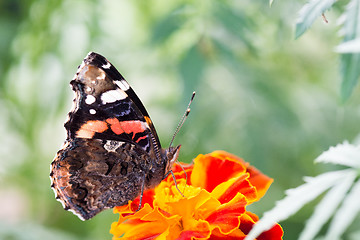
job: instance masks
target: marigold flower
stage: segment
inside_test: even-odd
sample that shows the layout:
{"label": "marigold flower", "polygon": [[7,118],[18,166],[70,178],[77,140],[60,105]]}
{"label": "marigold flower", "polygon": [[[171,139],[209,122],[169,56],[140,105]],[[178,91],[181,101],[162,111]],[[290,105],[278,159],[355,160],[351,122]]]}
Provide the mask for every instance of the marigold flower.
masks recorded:
{"label": "marigold flower", "polygon": [[[172,168],[176,178],[177,185],[185,197],[180,194],[171,175],[163,181],[155,189],[144,192],[142,201],[143,207],[138,211],[139,197],[127,205],[114,208],[114,213],[120,213],[119,221],[112,224],[110,232],[114,239],[171,239],[243,239],[258,219],[256,215],[246,210],[246,206],[260,199],[266,192],[273,180],[238,157],[223,151],[216,151],[209,154],[196,156],[192,164],[183,165],[184,170],[177,165]],[[282,239],[283,231],[279,224],[261,235],[256,239]]]}

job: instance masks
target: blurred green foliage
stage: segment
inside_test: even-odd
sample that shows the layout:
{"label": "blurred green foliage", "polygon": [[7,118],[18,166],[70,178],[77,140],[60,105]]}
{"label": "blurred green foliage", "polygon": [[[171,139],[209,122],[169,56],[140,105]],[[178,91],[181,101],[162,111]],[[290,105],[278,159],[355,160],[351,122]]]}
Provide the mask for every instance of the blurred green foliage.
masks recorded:
{"label": "blurred green foliage", "polygon": [[[0,5],[0,133],[0,239],[110,239],[110,224],[118,218],[109,210],[84,223],[71,213],[63,210],[50,188],[49,165],[65,138],[63,124],[72,102],[72,92],[68,86],[78,66],[89,51],[95,51],[107,57],[125,77],[135,90],[150,114],[164,146],[167,146],[193,90],[198,91],[190,116],[174,142],[183,144],[180,160],[190,162],[196,155],[222,149],[242,157],[275,180],[266,197],[252,206],[252,210],[259,214],[273,206],[274,201],[282,197],[284,189],[301,184],[302,176],[320,173],[325,166],[313,164],[313,159],[330,146],[347,139],[352,140],[358,135],[359,103],[359,89],[352,86],[352,97],[343,104],[340,95],[339,55],[331,50],[342,40],[337,36],[338,27],[332,19],[337,19],[344,9],[336,6],[327,13],[328,25],[318,18],[307,33],[295,41],[294,36],[295,16],[302,3],[291,1],[275,1],[270,9],[268,1],[234,1],[174,0],[130,1],[10,0],[1,0]],[[310,208],[283,223],[286,239],[296,239],[310,213]]]}

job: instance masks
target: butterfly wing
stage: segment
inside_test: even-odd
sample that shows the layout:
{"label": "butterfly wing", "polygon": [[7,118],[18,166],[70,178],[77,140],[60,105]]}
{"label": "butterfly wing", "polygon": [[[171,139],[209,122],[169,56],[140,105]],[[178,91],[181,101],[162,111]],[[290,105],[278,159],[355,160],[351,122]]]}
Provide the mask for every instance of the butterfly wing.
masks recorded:
{"label": "butterfly wing", "polygon": [[56,197],[63,205],[66,210],[72,211],[83,220],[89,219],[104,209],[126,204],[140,194],[142,187],[148,188],[158,184],[164,175],[167,162],[161,158],[159,140],[153,125],[147,112],[139,99],[126,81],[110,62],[100,55],[95,53],[89,53],[80,66],[71,84],[75,94],[74,104],[66,122],[67,138],[62,149],[57,154],[51,166],[50,176]]}
{"label": "butterfly wing", "polygon": [[69,119],[65,124],[69,138],[87,138],[113,140],[128,142],[136,145],[151,155],[155,155],[157,161],[160,161],[160,151],[161,147],[160,142],[152,122],[142,103],[124,78],[107,59],[96,53],[90,52],[79,67],[74,79],[71,83],[73,89],[75,93],[74,106],[73,110],[69,114]]}
{"label": "butterfly wing", "polygon": [[133,200],[140,194],[147,166],[151,159],[137,150],[135,145],[126,142],[112,141],[108,141],[104,144],[103,140],[95,139],[83,139],[79,138],[72,141],[66,141],[63,149],[58,152],[52,164],[52,170],[50,175],[52,180],[52,185],[57,199],[62,203],[65,210],[70,210],[82,220],[90,219],[98,213],[105,209],[127,204],[129,200]]}

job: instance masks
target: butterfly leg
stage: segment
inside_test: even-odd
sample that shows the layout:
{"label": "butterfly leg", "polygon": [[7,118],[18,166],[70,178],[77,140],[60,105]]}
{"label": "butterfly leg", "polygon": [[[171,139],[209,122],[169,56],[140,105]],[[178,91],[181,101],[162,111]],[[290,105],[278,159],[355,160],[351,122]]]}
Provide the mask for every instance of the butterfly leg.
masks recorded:
{"label": "butterfly leg", "polygon": [[177,182],[177,181],[174,174],[172,170],[169,171],[165,174],[164,179],[170,174],[171,174],[175,184],[175,186],[178,191],[181,195],[183,197],[185,197],[183,193],[182,193],[178,187]]}
{"label": "butterfly leg", "polygon": [[139,206],[137,210],[138,212],[141,208],[142,204],[142,200],[145,186],[145,172],[143,175],[141,187],[141,192],[139,202]]}

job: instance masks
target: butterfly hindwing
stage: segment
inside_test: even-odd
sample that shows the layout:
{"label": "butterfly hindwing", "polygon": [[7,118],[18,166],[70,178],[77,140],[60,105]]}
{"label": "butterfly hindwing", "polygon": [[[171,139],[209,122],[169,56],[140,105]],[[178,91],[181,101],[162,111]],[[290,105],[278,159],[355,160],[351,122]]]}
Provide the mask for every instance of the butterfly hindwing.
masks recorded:
{"label": "butterfly hindwing", "polygon": [[59,151],[52,164],[52,171],[51,176],[57,199],[61,201],[66,210],[71,210],[83,220],[89,219],[104,209],[126,204],[128,200],[133,199],[139,195],[144,176],[144,171],[150,163],[150,158],[137,150],[135,145],[125,142],[107,140],[91,139],[76,139],[71,141],[67,141],[63,149]]}

